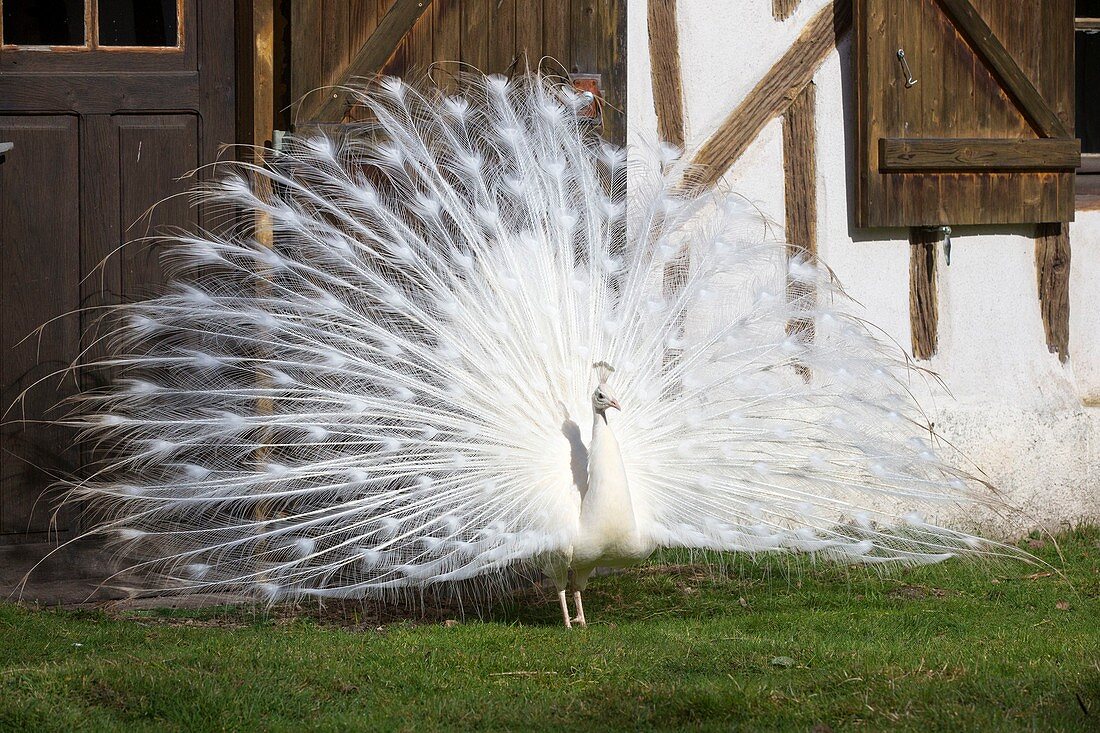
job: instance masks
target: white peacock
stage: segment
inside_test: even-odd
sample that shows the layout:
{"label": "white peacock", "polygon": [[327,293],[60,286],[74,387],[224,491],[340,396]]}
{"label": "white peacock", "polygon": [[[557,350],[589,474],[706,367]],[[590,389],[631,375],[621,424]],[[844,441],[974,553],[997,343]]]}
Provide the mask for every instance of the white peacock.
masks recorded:
{"label": "white peacock", "polygon": [[601,142],[576,111],[590,101],[539,77],[469,79],[462,96],[443,96],[389,78],[358,93],[370,121],[343,138],[294,138],[267,168],[243,163],[203,193],[205,205],[264,214],[275,230],[274,247],[258,242],[248,217],[226,231],[175,235],[165,257],[174,282],[159,298],[119,307],[106,339],[113,351],[96,365],[115,374],[113,387],[80,395],[67,422],[106,450],[89,478],[74,483],[72,497],[92,502],[102,520],[91,532],[116,538],[143,581],[134,592],[247,591],[272,601],[289,597],[383,597],[447,587],[483,603],[525,567],[544,571],[556,585],[566,626],[570,574],[579,624],[585,624],[581,593],[595,567],[636,564],[661,546],[753,553],[794,551],[847,563],[926,563],[957,555],[1012,556],[1015,550],[931,522],[960,502],[997,503],[986,485],[936,456],[930,428],[909,393],[913,367],[874,337],[825,268],[765,238],[761,219],[739,198],[717,190],[688,193],[681,184],[686,166],[668,149],[628,167],[625,151]]}

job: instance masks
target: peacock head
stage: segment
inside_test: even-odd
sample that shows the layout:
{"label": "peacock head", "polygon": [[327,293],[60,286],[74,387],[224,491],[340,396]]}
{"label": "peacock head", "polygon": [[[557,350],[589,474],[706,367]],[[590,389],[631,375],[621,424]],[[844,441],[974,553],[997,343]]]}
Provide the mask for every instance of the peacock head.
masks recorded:
{"label": "peacock head", "polygon": [[621,409],[620,405],[607,384],[610,374],[614,372],[614,368],[606,362],[600,361],[592,366],[598,371],[600,380],[592,396],[593,407],[596,412],[602,414],[609,408]]}

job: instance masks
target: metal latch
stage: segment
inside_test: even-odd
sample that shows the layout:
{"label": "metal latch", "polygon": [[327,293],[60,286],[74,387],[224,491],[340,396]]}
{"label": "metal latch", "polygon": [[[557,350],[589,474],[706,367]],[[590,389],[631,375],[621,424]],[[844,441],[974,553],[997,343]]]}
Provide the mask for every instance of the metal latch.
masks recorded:
{"label": "metal latch", "polygon": [[918,83],[918,80],[914,78],[910,69],[905,53],[903,49],[898,49],[897,53],[897,57],[902,66],[902,69],[906,77],[905,86],[906,88],[910,88]]}

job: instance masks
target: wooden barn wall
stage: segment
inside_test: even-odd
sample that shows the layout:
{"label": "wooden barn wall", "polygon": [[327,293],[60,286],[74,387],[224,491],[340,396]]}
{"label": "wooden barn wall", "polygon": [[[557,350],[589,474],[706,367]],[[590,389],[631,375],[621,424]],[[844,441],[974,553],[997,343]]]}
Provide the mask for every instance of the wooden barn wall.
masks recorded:
{"label": "wooden barn wall", "polygon": [[[455,73],[466,65],[488,73],[518,73],[541,66],[546,73],[600,74],[604,97],[604,124],[607,137],[622,142],[625,138],[626,81],[625,0],[435,0],[398,46],[382,72],[412,78],[427,73],[439,84],[449,86]],[[308,94],[341,82],[351,59],[372,34],[393,0],[295,0],[291,20],[291,101],[299,101]]]}

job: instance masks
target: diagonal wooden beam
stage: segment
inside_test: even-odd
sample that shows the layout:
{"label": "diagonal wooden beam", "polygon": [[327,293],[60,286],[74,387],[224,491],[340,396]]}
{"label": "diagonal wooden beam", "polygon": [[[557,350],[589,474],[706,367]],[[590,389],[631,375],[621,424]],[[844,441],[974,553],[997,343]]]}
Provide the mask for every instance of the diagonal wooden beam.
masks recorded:
{"label": "diagonal wooden beam", "polygon": [[692,162],[699,168],[690,176],[692,185],[710,186],[716,183],[741,156],[770,120],[781,114],[812,79],[813,75],[826,57],[835,47],[837,40],[851,27],[852,9],[850,0],[833,0],[813,17],[792,45],[698,151]]}
{"label": "diagonal wooden beam", "polygon": [[1072,137],[1064,124],[978,13],[969,0],[939,0],[940,6],[953,23],[967,38],[979,56],[987,65],[1019,107],[1021,111],[1042,137],[1051,138],[1067,138]]}
{"label": "diagonal wooden beam", "polygon": [[374,31],[352,60],[323,102],[316,109],[304,106],[300,113],[304,120],[322,122],[337,122],[341,121],[354,100],[344,88],[353,78],[373,75],[380,71],[396,50],[400,42],[412,29],[419,18],[431,6],[431,0],[395,0]]}
{"label": "diagonal wooden beam", "polygon": [[682,81],[676,8],[676,0],[648,0],[648,29],[653,95],[660,139],[681,148],[685,145],[685,132]]}

